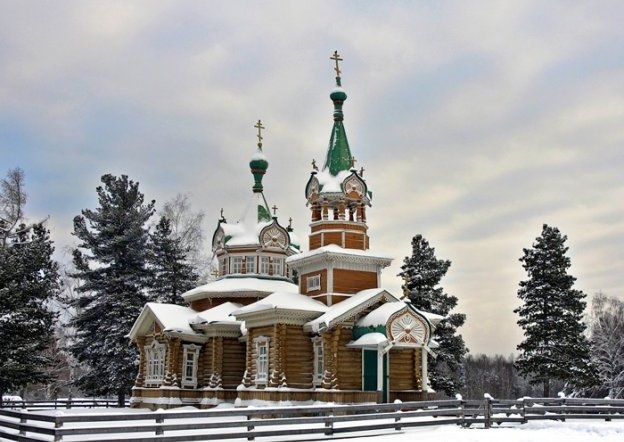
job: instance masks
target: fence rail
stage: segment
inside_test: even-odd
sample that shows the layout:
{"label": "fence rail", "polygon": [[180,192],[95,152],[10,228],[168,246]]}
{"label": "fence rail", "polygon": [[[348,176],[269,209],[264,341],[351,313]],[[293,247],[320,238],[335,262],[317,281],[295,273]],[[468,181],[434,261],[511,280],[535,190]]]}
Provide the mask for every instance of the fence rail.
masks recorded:
{"label": "fence rail", "polygon": [[[118,408],[118,404],[117,400],[111,399],[95,399],[67,399],[45,400],[38,400],[34,401],[26,400],[5,400],[0,404],[0,408],[7,408],[38,409],[79,408]],[[125,407],[129,405],[129,401],[125,401]]]}
{"label": "fence rail", "polygon": [[21,409],[0,409],[0,440],[21,441],[80,441],[87,435],[90,441],[109,442],[122,437],[131,442],[166,442],[210,440],[272,438],[288,436],[291,441],[298,435],[309,438],[313,434],[329,436],[378,430],[393,431],[418,426],[445,425],[449,424],[467,426],[482,424],[485,428],[506,423],[522,423],[539,419],[563,420],[570,419],[624,419],[624,400],[527,398],[520,400],[448,400],[365,405],[219,409],[196,411],[112,412],[93,414],[64,414],[60,412],[46,413]]}

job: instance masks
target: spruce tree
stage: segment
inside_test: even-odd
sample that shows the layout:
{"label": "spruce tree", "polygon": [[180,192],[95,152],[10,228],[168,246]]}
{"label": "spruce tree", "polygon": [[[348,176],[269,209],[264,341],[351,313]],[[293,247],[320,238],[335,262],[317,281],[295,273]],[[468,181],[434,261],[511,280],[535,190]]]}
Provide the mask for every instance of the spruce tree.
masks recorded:
{"label": "spruce tree", "polygon": [[518,324],[523,328],[525,340],[516,347],[521,353],[516,365],[521,374],[529,376],[531,384],[542,384],[544,397],[550,396],[550,384],[552,380],[559,380],[574,388],[588,387],[596,383],[596,373],[590,362],[589,344],[584,332],[586,327],[581,318],[586,306],[584,292],[573,288],[576,278],[567,273],[571,263],[570,258],[566,256],[568,248],[565,244],[567,236],[561,234],[557,228],[544,224],[541,234],[530,249],[523,249],[524,254],[520,259],[529,278],[519,283],[518,296],[524,303],[513,311],[520,316]]}
{"label": "spruce tree", "polygon": [[451,265],[451,261],[438,259],[435,255],[435,249],[430,246],[427,240],[419,234],[412,238],[412,255],[405,258],[400,275],[404,280],[403,289],[408,295],[412,303],[417,309],[437,314],[445,317],[437,326],[432,337],[440,346],[436,349],[437,357],[429,360],[430,383],[435,390],[443,390],[448,396],[456,393],[464,384],[463,360],[467,350],[462,336],[457,333],[457,328],[463,325],[466,318],[464,314],[450,313],[456,306],[458,301],[457,297],[447,294],[439,284]]}
{"label": "spruce tree", "polygon": [[103,185],[97,187],[99,206],[96,210],[84,209],[82,214],[74,218],[74,235],[81,241],[73,253],[73,260],[76,271],[75,276],[83,282],[76,290],[81,294],[75,302],[76,314],[73,324],[76,328],[75,341],[71,348],[73,355],[88,368],[77,381],[78,386],[86,393],[94,395],[117,395],[121,406],[136,377],[138,359],[136,349],[130,345],[126,336],[148,298],[147,291],[148,270],[146,265],[148,238],[147,222],[154,212],[154,201],[144,204],[144,196],[139,190],[139,183],[129,180],[125,174],[119,178],[108,174],[101,177]]}
{"label": "spruce tree", "polygon": [[198,277],[193,268],[186,260],[188,251],[183,248],[181,239],[173,237],[170,220],[163,216],[155,227],[155,231],[150,236],[149,259],[150,269],[153,275],[150,285],[150,292],[155,300],[162,303],[183,304],[181,294],[197,286]]}
{"label": "spruce tree", "polygon": [[48,381],[51,377],[46,374],[50,361],[46,354],[46,350],[54,341],[54,326],[56,315],[49,307],[51,301],[59,292],[59,281],[58,264],[51,258],[54,250],[48,231],[42,223],[28,227],[22,223],[9,241],[0,244],[0,395],[24,387],[28,384]]}

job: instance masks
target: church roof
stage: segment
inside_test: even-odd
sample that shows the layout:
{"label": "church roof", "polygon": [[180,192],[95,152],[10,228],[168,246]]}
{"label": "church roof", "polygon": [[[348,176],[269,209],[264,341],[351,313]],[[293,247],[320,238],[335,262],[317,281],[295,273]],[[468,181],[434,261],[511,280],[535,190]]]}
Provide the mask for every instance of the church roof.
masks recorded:
{"label": "church roof", "polygon": [[230,302],[226,302],[215,307],[203,311],[197,314],[190,322],[192,325],[199,324],[228,323],[239,323],[231,314],[242,306],[241,304]]}
{"label": "church roof", "polygon": [[373,288],[364,290],[330,307],[324,314],[313,320],[308,322],[304,327],[305,331],[317,333],[322,330],[333,326],[345,320],[354,318],[359,314],[378,302],[383,301],[391,302],[400,300],[398,298],[382,288]]}
{"label": "church roof", "polygon": [[254,295],[260,293],[287,292],[294,293],[298,293],[298,286],[289,281],[254,277],[233,277],[216,280],[190,290],[182,294],[182,298],[187,302],[202,298],[207,294],[213,297],[217,296],[221,297],[230,296],[244,296],[250,294]]}
{"label": "church roof", "polygon": [[188,307],[171,304],[156,303],[150,302],[145,305],[141,313],[137,319],[128,335],[129,339],[134,339],[138,336],[146,333],[146,329],[151,326],[150,316],[157,322],[164,332],[174,333],[189,336],[199,336],[199,334],[192,329],[189,321],[197,315],[196,311]]}
{"label": "church roof", "polygon": [[326,305],[307,296],[296,293],[286,292],[276,292],[256,302],[236,310],[233,314],[236,316],[265,311],[268,310],[291,310],[322,313],[329,309]]}

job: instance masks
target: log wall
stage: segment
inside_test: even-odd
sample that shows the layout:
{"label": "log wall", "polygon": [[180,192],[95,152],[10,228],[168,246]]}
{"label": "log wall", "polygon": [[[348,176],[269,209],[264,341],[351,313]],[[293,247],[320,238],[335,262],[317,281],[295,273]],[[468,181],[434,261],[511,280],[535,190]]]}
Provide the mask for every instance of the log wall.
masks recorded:
{"label": "log wall", "polygon": [[377,272],[358,271],[354,270],[334,269],[333,276],[334,292],[353,294],[365,289],[376,288],[378,287]]}

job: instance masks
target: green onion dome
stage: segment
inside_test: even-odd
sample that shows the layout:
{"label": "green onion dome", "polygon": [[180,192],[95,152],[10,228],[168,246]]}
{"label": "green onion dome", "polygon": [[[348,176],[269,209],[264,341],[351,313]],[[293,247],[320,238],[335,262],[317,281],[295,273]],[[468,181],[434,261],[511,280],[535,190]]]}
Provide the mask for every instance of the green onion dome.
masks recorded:
{"label": "green onion dome", "polygon": [[253,156],[249,164],[250,168],[254,178],[253,192],[263,192],[262,180],[263,176],[268,168],[269,164],[268,161],[261,148],[259,147],[255,154]]}

